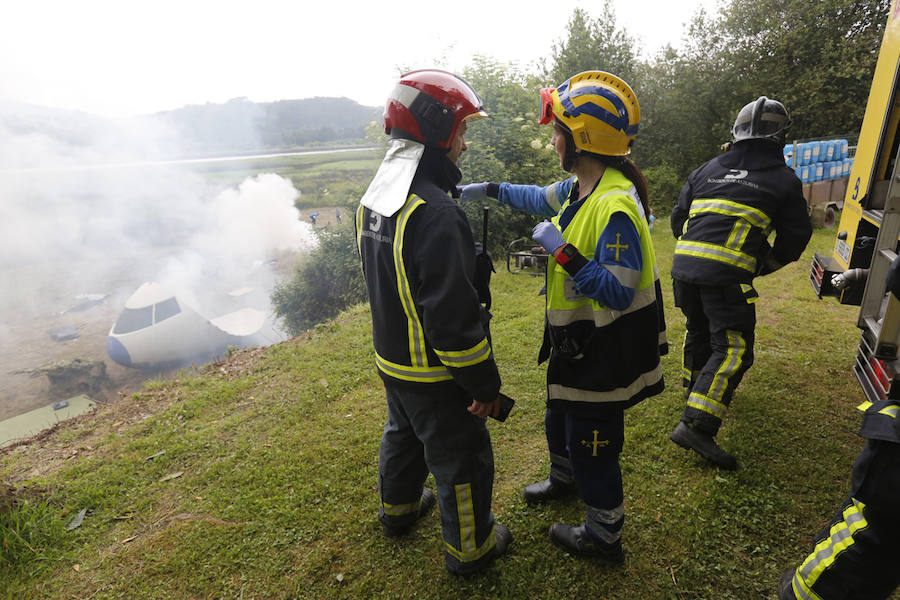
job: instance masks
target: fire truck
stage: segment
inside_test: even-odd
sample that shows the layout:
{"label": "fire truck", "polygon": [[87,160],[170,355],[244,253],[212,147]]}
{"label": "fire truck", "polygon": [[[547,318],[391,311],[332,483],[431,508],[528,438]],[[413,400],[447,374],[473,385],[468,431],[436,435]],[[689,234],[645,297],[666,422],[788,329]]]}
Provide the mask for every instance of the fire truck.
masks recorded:
{"label": "fire truck", "polygon": [[888,269],[898,255],[898,237],[900,233],[900,162],[897,158],[900,141],[900,0],[895,0],[890,11],[857,144],[855,158],[850,172],[834,247],[830,256],[815,253],[809,278],[819,298],[827,296],[837,298],[841,303],[860,306],[857,325],[862,330],[853,370],[869,401],[900,397],[900,361],[897,356],[900,345],[900,303],[894,295],[886,292],[886,277]]}

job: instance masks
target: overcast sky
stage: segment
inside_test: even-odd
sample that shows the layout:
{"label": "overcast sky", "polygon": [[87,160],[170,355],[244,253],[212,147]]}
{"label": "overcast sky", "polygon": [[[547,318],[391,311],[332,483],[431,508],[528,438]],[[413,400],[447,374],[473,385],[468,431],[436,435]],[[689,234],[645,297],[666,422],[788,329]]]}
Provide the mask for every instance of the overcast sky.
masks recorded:
{"label": "overcast sky", "polygon": [[[367,105],[381,105],[401,67],[425,68],[440,60],[451,70],[462,69],[475,53],[528,67],[550,52],[553,43],[561,40],[573,8],[582,7],[593,17],[600,16],[601,1],[567,0],[540,2],[461,0],[447,2],[396,0],[335,2],[303,0],[158,0],[140,3],[127,0],[9,0],[0,13],[0,99],[73,109],[106,116],[127,116],[243,97],[259,102],[325,96],[345,96]],[[618,24],[640,39],[647,55],[667,43],[679,44],[686,23],[701,6],[713,12],[719,0],[614,0]]]}

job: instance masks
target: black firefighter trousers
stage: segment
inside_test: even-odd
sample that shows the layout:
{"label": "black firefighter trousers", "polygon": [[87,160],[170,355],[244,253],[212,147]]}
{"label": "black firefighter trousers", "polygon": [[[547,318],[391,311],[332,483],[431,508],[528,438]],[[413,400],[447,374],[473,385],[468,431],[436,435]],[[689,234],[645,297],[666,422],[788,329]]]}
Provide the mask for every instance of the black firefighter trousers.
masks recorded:
{"label": "black firefighter trousers", "polygon": [[681,309],[686,318],[686,333],[684,345],[682,381],[688,392],[686,405],[681,420],[699,430],[713,436],[717,433],[734,393],[744,374],[752,364],[756,317],[754,303],[759,297],[750,284],[732,284],[717,286],[700,285],[673,279],[674,304]]}
{"label": "black firefighter trousers", "polygon": [[795,571],[792,583],[779,600],[879,600],[887,598],[900,583],[900,517],[900,444],[877,440],[870,440],[857,458],[853,467],[850,493],[829,525],[817,535],[811,553]]}
{"label": "black firefighter trousers", "polygon": [[494,468],[492,445],[485,420],[466,412],[473,399],[452,382],[437,384],[413,385],[396,384],[385,380],[388,415],[380,445],[379,470],[379,487],[382,505],[378,517],[389,526],[401,527],[415,520],[424,483],[429,471],[433,474],[436,484],[447,568],[455,573],[476,570],[490,558],[495,545],[494,518],[491,508]]}

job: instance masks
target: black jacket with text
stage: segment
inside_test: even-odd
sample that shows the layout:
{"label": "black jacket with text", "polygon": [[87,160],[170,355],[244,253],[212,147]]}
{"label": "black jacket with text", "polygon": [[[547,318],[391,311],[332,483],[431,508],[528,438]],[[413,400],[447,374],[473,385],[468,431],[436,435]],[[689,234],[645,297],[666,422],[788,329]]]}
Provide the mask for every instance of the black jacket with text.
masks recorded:
{"label": "black jacket with text", "polygon": [[406,203],[395,215],[385,218],[360,204],[356,220],[358,248],[366,281],[373,323],[373,338],[378,370],[382,378],[395,384],[418,386],[457,386],[479,402],[492,402],[497,396],[501,383],[485,324],[484,311],[475,288],[475,244],[467,218],[457,202],[446,193],[459,179],[459,172],[443,153],[426,151],[411,185]]}
{"label": "black jacket with text", "polygon": [[[672,278],[697,284],[718,285],[737,283],[751,283],[754,276],[768,274],[799,258],[809,241],[812,231],[806,202],[802,195],[801,182],[786,164],[779,145],[763,140],[746,140],[734,144],[730,150],[704,164],[689,175],[671,215],[672,232],[678,238],[673,261]],[[773,230],[776,235],[770,248],[767,238]]]}

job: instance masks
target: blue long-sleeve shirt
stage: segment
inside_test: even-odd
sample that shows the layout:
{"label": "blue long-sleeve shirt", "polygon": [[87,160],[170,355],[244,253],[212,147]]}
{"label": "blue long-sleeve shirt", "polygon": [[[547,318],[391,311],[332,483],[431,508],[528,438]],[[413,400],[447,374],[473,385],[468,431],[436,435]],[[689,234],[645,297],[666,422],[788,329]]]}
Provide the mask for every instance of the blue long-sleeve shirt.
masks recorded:
{"label": "blue long-sleeve shirt", "polygon": [[[573,280],[579,293],[615,310],[624,310],[633,302],[643,267],[643,258],[638,231],[629,217],[623,213],[614,213],[598,239],[593,258],[573,275]],[[574,178],[544,186],[500,183],[498,198],[500,202],[526,213],[547,217],[555,216],[572,190]],[[583,202],[577,201],[570,204],[560,218],[560,226],[563,232]]]}

